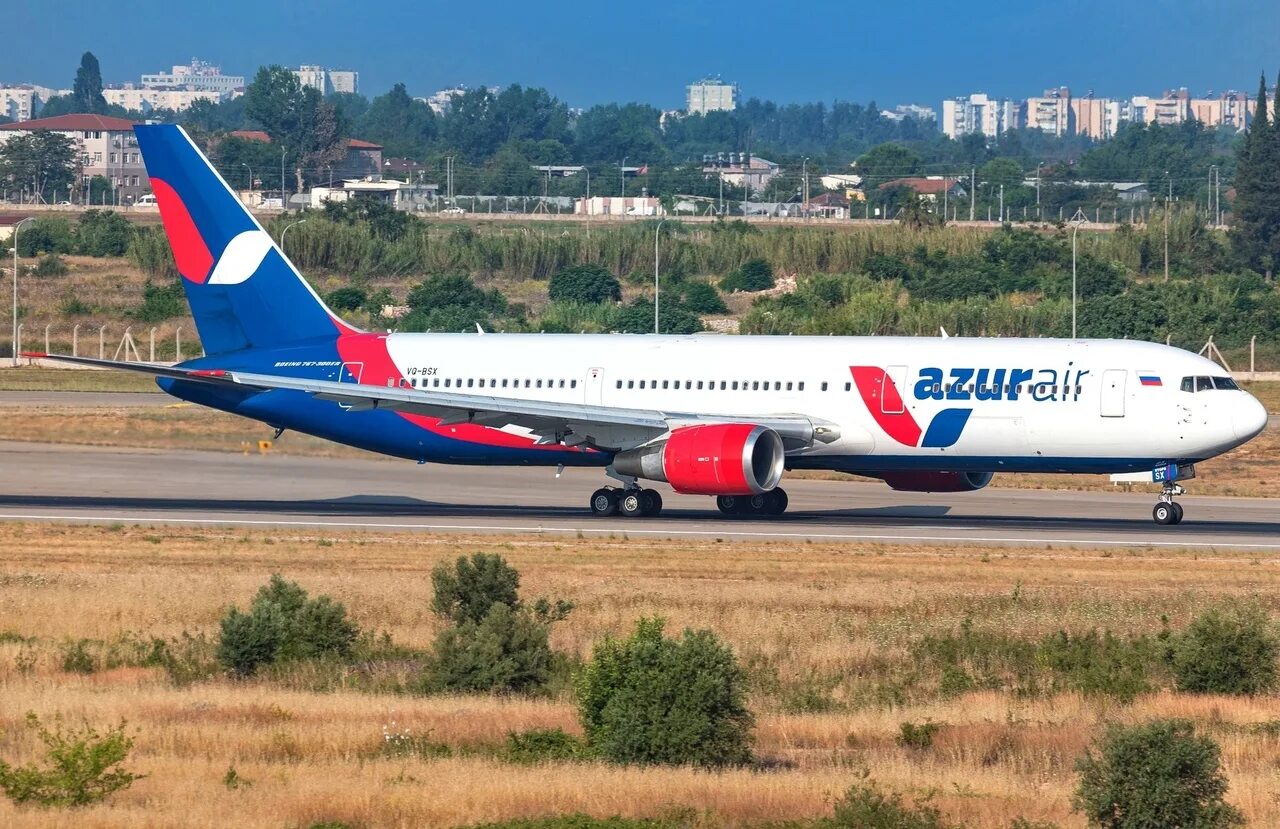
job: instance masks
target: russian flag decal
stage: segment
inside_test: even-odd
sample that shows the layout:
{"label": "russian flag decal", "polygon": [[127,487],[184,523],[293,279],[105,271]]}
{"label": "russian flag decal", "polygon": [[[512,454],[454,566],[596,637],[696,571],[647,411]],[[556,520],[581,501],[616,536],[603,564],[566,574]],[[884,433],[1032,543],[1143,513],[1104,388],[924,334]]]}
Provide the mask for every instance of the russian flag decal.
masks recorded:
{"label": "russian flag decal", "polygon": [[1142,386],[1162,387],[1162,383],[1161,378],[1157,375],[1139,372],[1138,378]]}

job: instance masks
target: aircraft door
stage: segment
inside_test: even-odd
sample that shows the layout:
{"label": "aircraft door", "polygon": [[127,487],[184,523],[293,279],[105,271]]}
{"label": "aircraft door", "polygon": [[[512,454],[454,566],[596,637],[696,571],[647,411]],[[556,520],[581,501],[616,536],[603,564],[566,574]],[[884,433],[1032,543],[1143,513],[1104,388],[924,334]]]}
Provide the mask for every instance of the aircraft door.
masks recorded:
{"label": "aircraft door", "polygon": [[[364,365],[362,362],[343,362],[339,371],[339,382],[343,383],[360,384]],[[352,404],[344,403],[338,403],[339,407],[345,410],[349,410]]]}
{"label": "aircraft door", "polygon": [[881,390],[881,409],[883,414],[902,414],[905,410],[905,393],[907,378],[907,366],[897,365],[887,367],[884,382],[884,386]]}
{"label": "aircraft door", "polygon": [[595,367],[588,370],[585,386],[585,398],[584,402],[588,405],[602,405],[602,395],[604,383],[604,368]]}
{"label": "aircraft door", "polygon": [[1127,378],[1130,371],[1122,369],[1110,369],[1103,372],[1101,396],[1100,401],[1100,416],[1105,417],[1125,417],[1125,402]]}

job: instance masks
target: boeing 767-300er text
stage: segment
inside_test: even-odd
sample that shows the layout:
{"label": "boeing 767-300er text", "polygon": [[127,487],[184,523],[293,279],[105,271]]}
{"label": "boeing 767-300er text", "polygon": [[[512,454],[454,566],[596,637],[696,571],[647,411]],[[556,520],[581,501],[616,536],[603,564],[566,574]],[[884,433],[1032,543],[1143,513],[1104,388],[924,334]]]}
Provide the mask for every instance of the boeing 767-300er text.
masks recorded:
{"label": "boeing 767-300er text", "polygon": [[781,515],[788,501],[779,484],[786,469],[838,470],[878,478],[898,490],[951,493],[981,489],[998,473],[1109,473],[1163,484],[1153,515],[1160,524],[1177,524],[1184,513],[1174,499],[1198,462],[1225,452],[1255,437],[1267,424],[1267,411],[1213,362],[1179,349],[1138,341],[962,338],[441,334],[364,332],[344,323],[320,299],[181,128],[146,124],[135,131],[206,355],[174,367],[62,357],[58,359],[151,373],[166,392],[181,399],[356,447],[420,462],[601,467],[620,485],[594,491],[588,502],[594,514],[656,515],[662,499],[638,481],[666,481],[677,493],[712,496],[725,514]]}

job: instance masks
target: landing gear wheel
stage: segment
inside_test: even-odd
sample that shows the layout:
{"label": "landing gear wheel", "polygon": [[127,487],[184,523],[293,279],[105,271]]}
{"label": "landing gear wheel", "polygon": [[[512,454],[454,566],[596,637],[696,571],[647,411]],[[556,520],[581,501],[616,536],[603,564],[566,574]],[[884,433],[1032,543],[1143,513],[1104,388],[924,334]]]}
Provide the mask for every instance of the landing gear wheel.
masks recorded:
{"label": "landing gear wheel", "polygon": [[734,515],[741,514],[742,510],[742,505],[745,500],[742,496],[722,495],[716,497],[716,505],[720,512],[727,515]]}
{"label": "landing gear wheel", "polygon": [[618,511],[625,517],[631,518],[641,516],[644,512],[645,500],[642,494],[641,490],[635,489],[630,490],[625,490],[617,497]]}
{"label": "landing gear wheel", "polygon": [[775,488],[766,494],[765,513],[771,516],[778,516],[784,513],[789,503],[789,499],[785,491],[780,488]]}
{"label": "landing gear wheel", "polygon": [[610,488],[601,488],[593,493],[590,500],[590,507],[593,515],[597,517],[608,517],[618,513],[619,505],[616,491]]}
{"label": "landing gear wheel", "polygon": [[1182,506],[1176,502],[1171,505],[1174,511],[1174,519],[1172,523],[1176,525],[1182,522],[1184,515],[1184,510]]}
{"label": "landing gear wheel", "polygon": [[650,489],[641,489],[642,511],[642,515],[646,517],[656,517],[661,513],[663,505],[661,496],[656,490]]}
{"label": "landing gear wheel", "polygon": [[1169,525],[1177,523],[1176,514],[1173,503],[1160,502],[1153,509],[1153,518],[1156,523],[1162,525]]}

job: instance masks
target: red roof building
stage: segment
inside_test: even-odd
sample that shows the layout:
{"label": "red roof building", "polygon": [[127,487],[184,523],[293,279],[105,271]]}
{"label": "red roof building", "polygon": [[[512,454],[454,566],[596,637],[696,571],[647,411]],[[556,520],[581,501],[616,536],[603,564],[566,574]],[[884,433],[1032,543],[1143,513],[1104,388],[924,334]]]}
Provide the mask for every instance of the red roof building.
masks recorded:
{"label": "red roof building", "polygon": [[944,191],[951,197],[963,196],[965,192],[958,178],[948,177],[942,178],[906,177],[889,181],[880,185],[878,189],[885,190],[901,187],[909,188],[926,199],[933,200],[940,199]]}
{"label": "red roof building", "polygon": [[151,188],[133,130],[136,122],[126,119],[88,113],[76,113],[0,125],[0,145],[17,136],[42,131],[58,132],[75,142],[78,167],[75,193],[53,194],[57,200],[83,201],[87,197],[89,180],[102,176],[111,182],[113,189],[113,203],[126,207]]}

